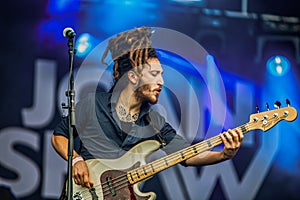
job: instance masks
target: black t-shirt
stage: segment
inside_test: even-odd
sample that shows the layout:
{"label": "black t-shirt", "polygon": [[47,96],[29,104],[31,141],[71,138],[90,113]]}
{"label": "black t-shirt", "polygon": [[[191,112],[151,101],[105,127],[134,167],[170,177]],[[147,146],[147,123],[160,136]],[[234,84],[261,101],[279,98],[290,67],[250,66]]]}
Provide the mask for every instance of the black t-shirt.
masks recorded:
{"label": "black t-shirt", "polygon": [[[178,151],[191,145],[187,141],[177,134],[175,130],[165,120],[159,113],[150,108],[149,104],[142,105],[138,119],[135,123],[121,122],[117,116],[115,108],[116,98],[110,93],[92,93],[78,103],[75,108],[76,130],[74,137],[79,136],[81,143],[81,147],[78,153],[85,159],[100,158],[107,158],[111,159],[120,157],[134,146],[139,143],[146,140],[157,140],[161,142],[164,141],[167,145],[162,149],[168,154]],[[53,134],[68,137],[69,133],[68,124],[68,116],[59,123],[55,129]]]}

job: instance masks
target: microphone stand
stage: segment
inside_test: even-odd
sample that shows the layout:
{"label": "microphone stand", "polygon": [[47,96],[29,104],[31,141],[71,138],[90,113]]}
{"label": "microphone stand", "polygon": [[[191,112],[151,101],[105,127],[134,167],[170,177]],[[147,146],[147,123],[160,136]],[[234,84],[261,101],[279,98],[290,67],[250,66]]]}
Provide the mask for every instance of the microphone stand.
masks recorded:
{"label": "microphone stand", "polygon": [[63,108],[68,108],[69,122],[68,120],[69,125],[69,129],[68,150],[68,168],[67,173],[68,171],[67,192],[67,199],[70,200],[72,199],[72,193],[73,195],[72,188],[72,163],[74,144],[74,140],[73,135],[75,127],[75,95],[74,84],[73,65],[74,55],[76,54],[76,50],[74,48],[75,36],[68,38],[69,56],[69,69],[70,67],[69,77],[68,90],[66,91],[66,95],[68,98],[68,106],[63,106]]}

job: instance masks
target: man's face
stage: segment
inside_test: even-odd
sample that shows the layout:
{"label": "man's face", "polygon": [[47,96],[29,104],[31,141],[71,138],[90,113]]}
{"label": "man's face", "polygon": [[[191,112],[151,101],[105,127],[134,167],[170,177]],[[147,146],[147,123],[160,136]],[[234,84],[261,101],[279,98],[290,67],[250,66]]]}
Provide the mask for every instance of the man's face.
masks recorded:
{"label": "man's face", "polygon": [[147,101],[153,104],[157,103],[158,99],[158,97],[162,89],[162,87],[164,83],[162,75],[163,74],[163,70],[161,65],[158,59],[156,58],[152,58],[148,60],[148,65],[145,65],[142,71],[141,70],[141,75],[139,81],[138,87],[135,93],[137,98],[142,101]]}

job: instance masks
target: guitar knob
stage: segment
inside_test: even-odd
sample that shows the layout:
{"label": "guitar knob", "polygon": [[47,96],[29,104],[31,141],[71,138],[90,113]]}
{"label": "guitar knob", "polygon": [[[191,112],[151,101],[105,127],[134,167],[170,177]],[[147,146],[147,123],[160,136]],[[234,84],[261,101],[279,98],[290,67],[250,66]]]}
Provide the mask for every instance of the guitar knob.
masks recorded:
{"label": "guitar knob", "polygon": [[281,104],[279,101],[277,101],[274,103],[274,107],[278,109],[280,108]]}
{"label": "guitar knob", "polygon": [[256,110],[258,114],[260,111],[258,105],[256,105]]}
{"label": "guitar knob", "polygon": [[274,118],[278,118],[278,113],[274,113],[273,116]]}
{"label": "guitar knob", "polygon": [[269,110],[269,104],[267,103],[266,102],[266,107],[269,112],[270,108]]}
{"label": "guitar knob", "polygon": [[289,99],[286,99],[286,103],[288,107],[290,106],[290,102]]}
{"label": "guitar knob", "polygon": [[82,193],[80,192],[76,192],[73,196],[73,200],[82,200],[83,198]]}
{"label": "guitar knob", "polygon": [[253,119],[254,122],[257,122],[258,120],[257,116],[256,118],[255,116]]}

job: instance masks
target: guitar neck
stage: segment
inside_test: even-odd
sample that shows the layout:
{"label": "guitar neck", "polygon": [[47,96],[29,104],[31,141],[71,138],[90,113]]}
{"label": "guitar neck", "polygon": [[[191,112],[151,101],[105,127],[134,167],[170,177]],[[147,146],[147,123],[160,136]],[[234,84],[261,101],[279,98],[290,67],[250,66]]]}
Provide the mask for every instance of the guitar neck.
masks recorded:
{"label": "guitar neck", "polygon": [[[151,162],[133,170],[128,171],[127,174],[128,181],[132,184],[139,182],[148,178],[166,169],[184,161],[201,153],[211,149],[216,146],[221,144],[222,142],[220,135],[220,134],[218,135],[210,138],[201,142],[195,144],[179,151],[173,153],[167,156],[161,158],[157,160]],[[247,124],[245,124],[238,127],[236,128],[240,128],[244,134],[250,130],[248,129],[247,128]]]}
{"label": "guitar neck", "polygon": [[[127,172],[127,177],[128,181],[132,184],[139,182],[148,178],[168,168],[186,160],[212,148],[222,143],[221,139],[220,134],[213,137],[171,154],[167,156],[154,161],[133,170]],[[288,107],[282,108],[278,108],[275,110],[270,110],[263,112],[252,114],[248,123],[245,124],[238,127],[237,128],[241,130],[243,134],[253,130],[259,129],[263,131],[267,131],[273,127],[282,120],[285,120],[289,122],[296,120],[298,114],[296,109],[292,107],[291,108],[288,103]]]}

